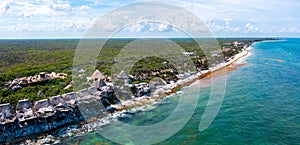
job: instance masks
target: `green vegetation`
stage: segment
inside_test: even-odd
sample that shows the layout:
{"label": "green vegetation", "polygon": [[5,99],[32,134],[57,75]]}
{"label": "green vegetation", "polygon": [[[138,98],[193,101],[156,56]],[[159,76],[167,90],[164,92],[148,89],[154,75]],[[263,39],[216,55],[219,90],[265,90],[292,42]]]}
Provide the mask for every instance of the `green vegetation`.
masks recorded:
{"label": "green vegetation", "polygon": [[[17,78],[36,75],[42,72],[63,72],[71,75],[72,60],[74,56],[75,49],[78,43],[78,40],[0,40],[0,89],[1,87],[0,96],[0,103],[4,103],[9,102],[15,105],[19,99],[30,99],[31,101],[43,99],[50,96],[58,95],[71,90],[63,90],[64,87],[69,84],[71,80],[70,75],[66,80],[58,79],[52,80],[46,83],[41,84],[36,86],[31,86],[25,87],[17,91],[10,91],[3,87],[8,81]],[[36,95],[41,90],[46,96],[46,97]]]}
{"label": "green vegetation", "polygon": [[[64,40],[0,40],[0,103],[5,103],[9,102],[15,105],[19,99],[29,99],[32,101],[42,99],[72,91],[72,88],[66,90],[62,89],[67,86],[71,82],[72,76],[71,68],[72,68],[75,51],[80,40],[71,39],[71,40],[66,39]],[[147,57],[137,61],[129,73],[137,77],[140,74],[149,73],[158,71],[171,69],[175,71],[172,72],[168,71],[164,71],[160,74],[154,75],[156,77],[161,77],[165,79],[175,79],[175,75],[177,72],[173,65],[161,58],[155,57]],[[108,41],[103,49],[102,49],[97,62],[97,68],[106,75],[110,75],[112,65],[120,63],[115,59],[124,47],[134,41],[134,39],[113,39]],[[42,84],[24,87],[17,91],[12,91],[5,88],[4,85],[10,80],[27,76],[31,76],[39,74],[41,72],[60,72],[68,74],[68,79],[54,79]],[[188,52],[194,52],[193,56],[191,56],[193,62],[197,68],[204,69],[208,68],[208,63],[200,60],[206,57],[203,52],[199,50],[196,42],[190,39],[171,39]],[[221,46],[225,48],[225,46],[231,48],[234,46],[230,45],[226,46],[225,43],[234,41],[237,39],[218,39]],[[223,55],[229,57],[239,52],[241,48],[237,48],[232,51],[228,51]],[[254,41],[254,39],[241,39],[237,41],[247,42]],[[39,91],[43,92],[46,96],[36,95]],[[157,43],[164,44],[158,38]],[[135,82],[141,82],[140,78],[139,80],[135,80]],[[104,41],[102,40],[91,40],[94,41]],[[211,51],[216,50],[213,47]],[[144,81],[150,80],[146,78]]]}

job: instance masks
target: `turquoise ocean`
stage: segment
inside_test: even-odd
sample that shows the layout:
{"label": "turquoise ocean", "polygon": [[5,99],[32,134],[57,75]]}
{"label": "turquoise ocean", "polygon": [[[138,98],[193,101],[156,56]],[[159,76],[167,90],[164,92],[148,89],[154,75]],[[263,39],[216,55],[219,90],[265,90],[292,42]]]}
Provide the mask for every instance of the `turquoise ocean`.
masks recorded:
{"label": "turquoise ocean", "polygon": [[[251,55],[244,59],[238,61],[237,63],[245,63],[236,70],[228,73],[226,92],[222,106],[217,116],[213,122],[205,131],[198,131],[199,124],[209,98],[210,87],[201,89],[198,104],[193,116],[185,126],[178,133],[162,142],[158,144],[166,145],[175,144],[197,145],[202,144],[223,144],[227,145],[238,144],[276,144],[280,145],[287,144],[287,145],[300,144],[300,39],[285,39],[277,41],[268,41],[255,43],[250,50]],[[136,113],[125,117],[119,118],[120,121],[130,124],[139,126],[148,125],[161,121],[171,114],[177,104],[179,97],[175,95],[166,99],[156,108],[150,111]],[[116,144],[106,139],[95,132],[89,132],[77,136],[61,140],[61,144],[80,144],[84,145],[95,144]]]}

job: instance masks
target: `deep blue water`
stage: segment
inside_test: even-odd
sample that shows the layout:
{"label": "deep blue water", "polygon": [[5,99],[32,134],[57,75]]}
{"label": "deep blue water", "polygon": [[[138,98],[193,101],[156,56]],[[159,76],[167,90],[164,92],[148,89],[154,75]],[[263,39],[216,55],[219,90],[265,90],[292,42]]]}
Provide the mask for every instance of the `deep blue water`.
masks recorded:
{"label": "deep blue water", "polygon": [[[187,124],[176,135],[158,144],[229,144],[227,145],[236,144],[300,144],[300,39],[286,39],[282,41],[261,42],[254,45],[250,51],[251,55],[241,62],[249,65],[239,67],[238,69],[229,73],[227,83],[225,97],[221,108],[217,116],[211,125],[204,131],[200,132],[198,129],[200,121],[208,101],[210,89],[209,88],[201,90],[199,101],[194,114]],[[151,111],[138,113],[134,115],[120,119],[123,122],[136,125],[148,125],[153,124],[162,120],[169,115],[177,104],[178,97],[174,96],[166,100],[162,105]],[[94,132],[90,132],[73,138],[63,140],[63,143],[96,144],[115,144]]]}

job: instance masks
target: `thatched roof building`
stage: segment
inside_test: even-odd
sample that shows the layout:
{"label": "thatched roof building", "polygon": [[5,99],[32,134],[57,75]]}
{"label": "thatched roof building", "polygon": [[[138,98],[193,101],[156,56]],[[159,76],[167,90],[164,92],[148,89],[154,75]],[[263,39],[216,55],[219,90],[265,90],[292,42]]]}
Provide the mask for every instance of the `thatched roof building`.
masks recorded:
{"label": "thatched roof building", "polygon": [[101,79],[105,79],[105,76],[97,69],[90,77],[90,79],[94,79],[95,81],[95,79],[100,80]]}
{"label": "thatched roof building", "polygon": [[129,77],[128,73],[126,73],[123,69],[117,76],[118,79],[128,79]]}

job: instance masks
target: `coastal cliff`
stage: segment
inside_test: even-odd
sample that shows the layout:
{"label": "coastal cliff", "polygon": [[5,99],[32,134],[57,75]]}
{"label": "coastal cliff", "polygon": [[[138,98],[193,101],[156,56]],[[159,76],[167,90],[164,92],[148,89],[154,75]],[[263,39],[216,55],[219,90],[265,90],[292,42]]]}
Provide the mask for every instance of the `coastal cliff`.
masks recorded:
{"label": "coastal cliff", "polygon": [[0,105],[1,116],[0,125],[0,143],[4,143],[13,142],[17,139],[36,136],[37,135],[48,132],[71,123],[78,123],[84,120],[83,116],[81,114],[79,109],[76,104],[74,93],[71,93],[60,96],[51,97],[50,100],[45,100],[37,101],[33,106],[29,100],[20,100],[17,105],[15,109],[8,103]]}

